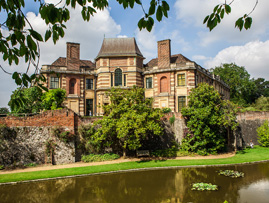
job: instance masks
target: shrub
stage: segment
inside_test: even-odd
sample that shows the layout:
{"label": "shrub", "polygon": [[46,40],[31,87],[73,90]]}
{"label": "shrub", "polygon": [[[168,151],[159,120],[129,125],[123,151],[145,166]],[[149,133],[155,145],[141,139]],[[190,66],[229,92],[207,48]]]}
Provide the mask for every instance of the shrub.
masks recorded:
{"label": "shrub", "polygon": [[171,125],[175,122],[175,115],[173,115],[173,116],[169,118],[169,121]]}
{"label": "shrub", "polygon": [[157,150],[152,152],[151,155],[155,157],[176,157],[177,155],[178,149],[167,149],[163,150]]}
{"label": "shrub", "polygon": [[218,186],[217,185],[213,185],[210,183],[196,183],[192,184],[192,190],[204,191],[205,190],[212,190],[210,191],[218,190]]}
{"label": "shrub", "polygon": [[4,168],[4,166],[2,165],[0,165],[0,170],[3,170]]}
{"label": "shrub", "polygon": [[95,154],[83,155],[81,160],[84,162],[98,162],[105,161],[114,160],[120,158],[120,156],[116,154],[111,153],[108,153],[104,154]]}
{"label": "shrub", "polygon": [[59,139],[66,143],[71,141],[74,140],[75,136],[75,134],[72,134],[72,133],[68,131],[65,131],[61,133],[60,132]]}
{"label": "shrub", "polygon": [[171,109],[166,107],[167,108],[163,108],[162,111],[164,113],[170,113],[171,111]]}
{"label": "shrub", "polygon": [[267,119],[257,130],[258,136],[258,141],[261,145],[261,146],[265,147],[269,147],[269,123]]}

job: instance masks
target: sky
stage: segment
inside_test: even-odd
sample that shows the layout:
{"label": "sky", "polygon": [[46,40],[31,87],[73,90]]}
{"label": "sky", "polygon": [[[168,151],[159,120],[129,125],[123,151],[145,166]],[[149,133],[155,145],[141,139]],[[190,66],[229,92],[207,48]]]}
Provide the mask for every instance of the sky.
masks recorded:
{"label": "sky", "polygon": [[[94,61],[101,47],[102,42],[104,38],[131,37],[135,37],[140,50],[146,59],[143,61],[146,63],[153,58],[157,58],[157,41],[167,39],[171,39],[171,54],[182,54],[186,57],[207,69],[213,68],[224,63],[235,63],[239,66],[244,66],[252,78],[264,78],[269,81],[269,11],[269,0],[260,0],[256,8],[251,15],[253,19],[252,29],[239,31],[234,25],[237,19],[247,13],[251,12],[255,4],[256,0],[235,0],[232,5],[232,13],[226,16],[218,26],[211,32],[203,23],[204,17],[211,13],[217,3],[223,3],[225,0],[166,0],[171,7],[167,18],[164,17],[160,23],[155,20],[155,24],[151,32],[144,30],[140,31],[137,26],[139,19],[144,15],[141,6],[137,5],[132,9],[125,9],[114,0],[109,0],[109,6],[103,10],[98,12],[87,22],[83,21],[80,8],[71,9],[71,18],[66,24],[65,36],[54,45],[51,39],[45,43],[40,43],[41,50],[40,65],[50,64],[59,57],[66,57],[66,42],[73,42],[80,43],[80,53],[81,59]],[[25,0],[25,7],[24,11],[33,28],[43,34],[46,32],[46,25],[38,13],[38,4],[31,0]],[[11,77],[0,70],[0,107],[6,107],[12,93],[17,87]],[[8,72],[25,72],[26,68],[26,64],[21,60],[18,66],[13,65],[9,66],[2,58],[1,54],[0,63]],[[145,10],[148,10],[148,1],[143,1]],[[0,22],[3,23],[4,15],[0,15]],[[47,2],[58,2],[58,0],[44,0]],[[30,74],[34,71],[32,67]]]}

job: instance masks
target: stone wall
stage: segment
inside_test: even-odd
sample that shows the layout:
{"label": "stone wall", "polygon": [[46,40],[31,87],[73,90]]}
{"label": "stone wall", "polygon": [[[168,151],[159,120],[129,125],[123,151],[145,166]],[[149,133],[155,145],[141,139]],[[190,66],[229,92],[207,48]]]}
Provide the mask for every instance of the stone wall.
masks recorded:
{"label": "stone wall", "polygon": [[[4,127],[2,126],[0,130],[0,165],[10,166],[11,165],[16,165],[20,166],[31,163],[42,164],[48,163],[57,164],[70,163],[75,162],[75,145],[74,141],[69,142],[65,143],[58,138],[52,135],[51,127]],[[46,142],[51,138],[55,144],[54,155],[52,156],[46,154]]]}
{"label": "stone wall", "polygon": [[237,116],[237,120],[239,124],[238,128],[236,132],[237,142],[237,146],[240,147],[248,146],[251,140],[252,140],[255,145],[257,145],[259,144],[257,138],[257,128],[261,126],[264,122],[265,120],[269,120],[269,111],[265,112],[251,112],[239,113]]}

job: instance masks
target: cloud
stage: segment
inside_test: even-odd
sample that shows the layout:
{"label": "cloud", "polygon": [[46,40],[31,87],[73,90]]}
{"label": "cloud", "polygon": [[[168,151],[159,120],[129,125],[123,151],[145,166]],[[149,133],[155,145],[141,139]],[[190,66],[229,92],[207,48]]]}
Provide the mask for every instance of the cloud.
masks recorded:
{"label": "cloud", "polygon": [[128,36],[126,35],[118,35],[117,38],[128,38]]}
{"label": "cloud", "polygon": [[146,59],[145,59],[144,63],[148,62],[150,59],[158,57],[157,56],[157,46],[156,37],[154,31],[155,30],[153,26],[151,33],[144,29],[140,31],[139,30],[138,28],[136,31],[136,38],[138,45],[139,48],[143,55]]}
{"label": "cloud", "polygon": [[254,11],[251,15],[253,18],[253,24],[250,30],[247,31],[243,30],[241,32],[236,28],[234,28],[235,22],[236,20],[252,10],[254,6],[256,1],[254,0],[234,1],[231,6],[232,10],[231,14],[225,16],[225,17],[219,25],[210,32],[203,23],[203,19],[208,15],[212,13],[214,7],[219,3],[223,3],[224,1],[200,0],[194,0],[190,1],[182,0],[177,0],[174,7],[175,7],[177,19],[182,21],[186,26],[195,26],[200,28],[204,28],[203,30],[198,32],[197,34],[200,39],[200,45],[206,47],[217,41],[225,41],[233,43],[245,43],[248,41],[262,37],[267,37],[269,30],[269,26],[268,22],[269,14],[267,10],[269,6],[269,1],[259,1],[259,3]]}
{"label": "cloud", "polygon": [[264,42],[257,40],[258,41],[253,41],[246,44],[242,46],[232,46],[222,50],[213,58],[205,62],[205,67],[210,68],[214,68],[215,66],[219,66],[224,63],[234,63],[238,65],[239,66],[244,66],[251,76],[252,77],[256,78],[260,77],[269,80],[269,70],[268,66],[269,62],[269,40],[268,40]]}

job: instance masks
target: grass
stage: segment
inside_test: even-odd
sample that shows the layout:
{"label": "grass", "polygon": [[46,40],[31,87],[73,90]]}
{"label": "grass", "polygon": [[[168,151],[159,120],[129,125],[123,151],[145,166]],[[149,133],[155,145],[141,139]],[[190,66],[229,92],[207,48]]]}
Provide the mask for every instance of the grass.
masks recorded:
{"label": "grass", "polygon": [[81,167],[73,168],[59,169],[44,171],[26,172],[10,174],[0,174],[0,183],[11,182],[40,179],[60,177],[76,175],[87,174],[99,173],[113,171],[144,168],[161,167],[185,166],[202,165],[210,165],[233,164],[269,160],[269,148],[259,147],[261,146],[255,146],[253,149],[249,148],[238,152],[234,157],[218,159],[209,159],[187,160],[172,160],[174,159],[164,160],[141,161],[135,162],[126,162],[122,163],[105,165],[93,166]]}

